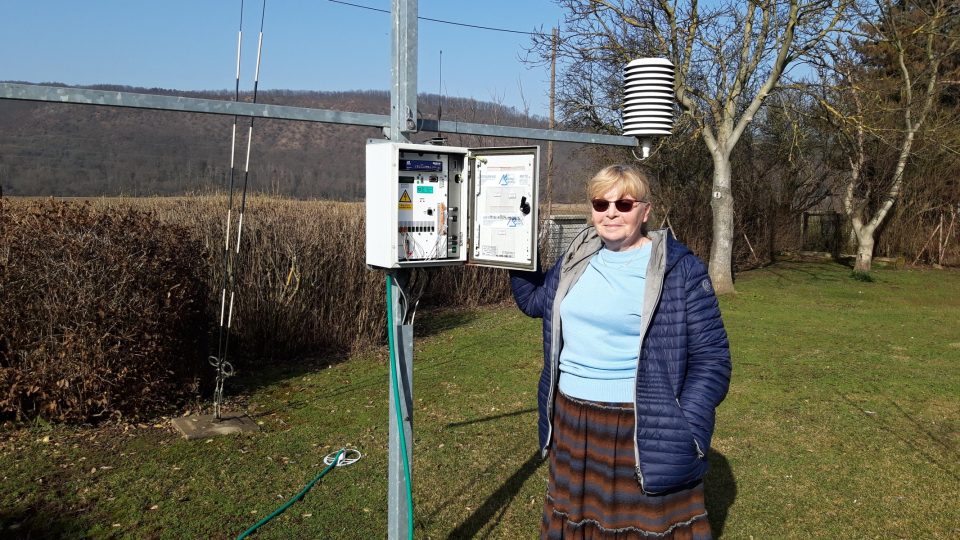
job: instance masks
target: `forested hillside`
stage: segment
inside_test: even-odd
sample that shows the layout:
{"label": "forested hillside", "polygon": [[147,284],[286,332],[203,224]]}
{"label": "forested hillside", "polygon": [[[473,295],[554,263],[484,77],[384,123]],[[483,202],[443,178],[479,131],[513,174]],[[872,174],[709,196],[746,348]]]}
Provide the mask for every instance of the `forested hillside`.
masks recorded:
{"label": "forested hillside", "polygon": [[[7,195],[69,196],[168,195],[212,190],[226,184],[230,167],[230,135],[233,118],[226,116],[0,100],[0,186]],[[364,142],[369,138],[383,138],[380,130],[366,127],[258,119],[254,126],[250,181],[253,190],[286,196],[360,200],[364,193]],[[276,90],[259,92],[257,102],[380,114],[389,114],[389,92],[380,91],[323,92]],[[547,121],[499,104],[468,99],[443,98],[443,119],[468,122],[546,128]],[[577,145],[557,145],[557,196],[580,197],[582,181],[593,165],[573,166]],[[232,93],[225,91],[190,92],[111,86],[94,86],[98,89],[231,100]],[[541,144],[545,160],[547,143],[485,137],[452,135],[447,144],[471,146]],[[419,108],[422,118],[436,118],[438,96],[422,95]],[[237,168],[242,171],[247,118],[239,118]],[[433,132],[420,134],[418,141],[437,135]]]}

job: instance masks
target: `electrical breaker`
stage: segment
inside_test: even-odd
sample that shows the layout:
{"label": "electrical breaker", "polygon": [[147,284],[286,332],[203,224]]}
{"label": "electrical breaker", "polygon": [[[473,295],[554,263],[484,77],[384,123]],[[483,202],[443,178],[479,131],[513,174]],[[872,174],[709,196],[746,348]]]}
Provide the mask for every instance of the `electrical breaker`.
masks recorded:
{"label": "electrical breaker", "polygon": [[539,147],[468,148],[369,140],[366,149],[366,264],[372,267],[387,268],[422,267],[464,264],[534,270],[537,258]]}

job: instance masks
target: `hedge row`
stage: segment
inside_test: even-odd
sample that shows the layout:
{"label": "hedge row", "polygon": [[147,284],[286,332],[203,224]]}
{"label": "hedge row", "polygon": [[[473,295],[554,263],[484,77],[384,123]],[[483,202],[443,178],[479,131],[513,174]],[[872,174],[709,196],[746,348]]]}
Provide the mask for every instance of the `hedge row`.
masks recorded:
{"label": "hedge row", "polygon": [[20,206],[0,200],[0,416],[22,418],[38,416],[63,422],[148,415],[166,406],[170,401],[197,390],[199,371],[192,352],[206,348],[205,306],[209,291],[194,270],[195,262],[203,256],[203,247],[178,226],[161,222],[149,213],[129,209],[97,210],[89,205],[42,201]]}
{"label": "hedge row", "polygon": [[[0,416],[41,417],[64,421],[87,421],[98,418],[143,416],[168,408],[181,397],[198,394],[201,380],[213,374],[206,357],[215,351],[223,274],[223,241],[226,200],[218,195],[188,198],[98,199],[83,203],[0,199]],[[248,199],[240,252],[235,265],[235,300],[231,338],[231,361],[243,372],[296,357],[362,349],[384,344],[386,331],[384,275],[365,268],[363,204],[322,201],[300,201],[255,197]],[[417,282],[428,281],[420,307],[470,307],[509,299],[509,282],[503,270],[455,267],[418,272]]]}

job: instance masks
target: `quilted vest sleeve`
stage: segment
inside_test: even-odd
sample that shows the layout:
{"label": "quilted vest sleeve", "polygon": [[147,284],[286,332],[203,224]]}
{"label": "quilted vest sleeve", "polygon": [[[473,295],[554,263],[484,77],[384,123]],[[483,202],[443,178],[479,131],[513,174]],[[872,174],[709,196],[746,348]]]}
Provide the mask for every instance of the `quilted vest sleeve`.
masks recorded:
{"label": "quilted vest sleeve", "polygon": [[681,408],[700,447],[705,451],[709,448],[714,426],[716,408],[725,397],[729,387],[732,368],[728,340],[722,320],[717,299],[705,267],[696,257],[688,256],[685,261],[686,320],[688,341],[687,372],[679,400]]}
{"label": "quilted vest sleeve", "polygon": [[[510,271],[511,288],[515,302],[521,311],[531,317],[541,318],[545,316],[548,307],[552,301],[555,290],[555,274],[559,273],[560,265],[558,261],[546,274],[541,271],[530,272]],[[553,283],[553,288],[549,287]]]}

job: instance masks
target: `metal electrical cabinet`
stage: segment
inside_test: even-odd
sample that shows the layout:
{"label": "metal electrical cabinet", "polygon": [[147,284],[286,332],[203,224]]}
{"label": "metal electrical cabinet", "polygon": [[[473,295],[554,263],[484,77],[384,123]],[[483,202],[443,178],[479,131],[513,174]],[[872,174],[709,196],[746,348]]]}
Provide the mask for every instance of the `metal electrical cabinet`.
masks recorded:
{"label": "metal electrical cabinet", "polygon": [[537,259],[538,217],[539,147],[468,148],[368,140],[366,151],[366,264],[371,267],[388,268],[423,267],[466,264],[514,269],[534,270]]}

